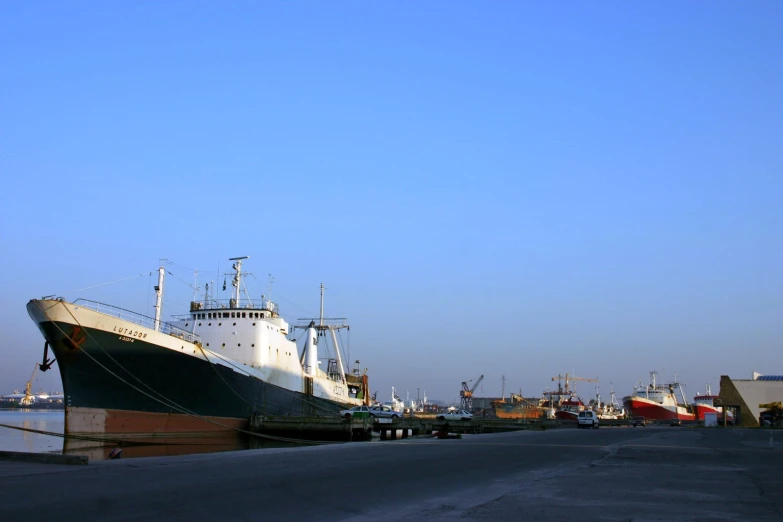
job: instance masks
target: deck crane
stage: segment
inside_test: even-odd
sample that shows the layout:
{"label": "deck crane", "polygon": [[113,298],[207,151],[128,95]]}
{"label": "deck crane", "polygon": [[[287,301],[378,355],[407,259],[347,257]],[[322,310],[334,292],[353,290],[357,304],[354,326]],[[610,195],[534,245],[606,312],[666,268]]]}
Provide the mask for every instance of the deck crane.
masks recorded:
{"label": "deck crane", "polygon": [[[551,378],[552,381],[558,381],[558,395],[569,395],[569,382],[574,382],[578,381],[587,382],[598,382],[598,379],[585,378],[573,376],[566,372],[565,376],[560,375],[560,374]],[[565,380],[565,385],[564,390],[561,383]]]}
{"label": "deck crane", "polygon": [[20,400],[20,404],[24,406],[29,406],[33,404],[36,399],[32,393],[32,382],[39,367],[39,363],[35,363],[34,369],[29,380],[27,381],[25,389],[25,397]]}
{"label": "deck crane", "polygon": [[461,409],[465,410],[469,412],[472,410],[472,401],[473,393],[485,376],[482,374],[476,381],[472,387],[468,387],[468,382],[464,381],[462,383],[462,389],[460,392],[461,405]]}

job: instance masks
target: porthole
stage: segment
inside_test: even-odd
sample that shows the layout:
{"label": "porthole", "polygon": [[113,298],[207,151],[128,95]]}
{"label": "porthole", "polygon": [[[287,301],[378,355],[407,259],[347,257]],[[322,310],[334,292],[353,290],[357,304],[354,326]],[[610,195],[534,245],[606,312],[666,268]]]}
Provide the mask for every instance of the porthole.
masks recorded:
{"label": "porthole", "polygon": [[222,322],[221,322],[217,324],[219,325],[217,326],[222,326]]}
{"label": "porthole", "polygon": [[209,321],[208,326],[211,326],[211,322],[210,323]]}
{"label": "porthole", "polygon": [[233,326],[236,326],[236,324],[234,321]]}
{"label": "porthole", "polygon": [[241,345],[241,343],[238,343],[237,346],[240,347]]}
{"label": "porthole", "polygon": [[256,325],[255,321],[254,323],[252,323],[253,326],[257,326]]}
{"label": "porthole", "polygon": [[252,344],[251,343],[251,347],[254,347],[256,345]]}
{"label": "porthole", "polygon": [[201,326],[203,324],[200,322],[199,321],[198,326]]}
{"label": "porthole", "polygon": [[206,343],[206,346],[208,347],[211,345],[208,343]]}
{"label": "porthole", "polygon": [[190,323],[185,323],[186,328],[189,324]]}
{"label": "porthole", "polygon": [[225,347],[225,343],[222,343],[222,347]]}

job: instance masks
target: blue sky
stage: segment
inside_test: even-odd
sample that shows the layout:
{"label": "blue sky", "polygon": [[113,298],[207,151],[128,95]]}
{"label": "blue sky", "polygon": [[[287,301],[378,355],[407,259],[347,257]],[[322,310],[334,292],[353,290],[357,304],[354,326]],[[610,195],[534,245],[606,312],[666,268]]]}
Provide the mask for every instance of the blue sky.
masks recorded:
{"label": "blue sky", "polygon": [[[318,313],[318,284],[327,285],[327,312],[351,320],[351,359],[360,358],[380,396],[422,388],[433,399],[456,400],[461,381],[486,376],[480,394],[499,396],[503,374],[508,389],[538,396],[559,372],[599,378],[605,396],[611,381],[620,397],[652,369],[670,379],[675,370],[693,394],[723,374],[780,373],[783,305],[783,95],[783,6],[772,1],[740,5],[728,2],[627,3],[309,2],[48,2],[4,4],[0,10],[0,142],[2,272],[0,393],[23,386],[44,343],[25,310],[27,300],[49,294],[90,298],[146,313],[151,307],[148,275],[78,293],[73,290],[154,270],[160,257],[200,271],[203,280],[227,266],[227,257],[251,255],[246,267],[263,282],[271,272],[283,315],[289,319]],[[171,280],[165,311],[182,312],[190,298],[186,284]],[[36,385],[58,388],[57,372],[48,372]],[[176,276],[189,282],[193,274],[181,269]]]}

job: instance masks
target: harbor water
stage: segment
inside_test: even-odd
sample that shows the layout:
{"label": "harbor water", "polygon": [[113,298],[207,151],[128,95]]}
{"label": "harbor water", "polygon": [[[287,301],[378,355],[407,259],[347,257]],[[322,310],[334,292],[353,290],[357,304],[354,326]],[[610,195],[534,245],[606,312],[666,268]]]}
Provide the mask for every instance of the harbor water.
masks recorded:
{"label": "harbor water", "polygon": [[0,450],[5,451],[44,453],[63,453],[63,437],[47,435],[5,427],[10,426],[27,430],[32,430],[62,434],[64,430],[64,410],[37,410],[17,408],[13,409],[0,409],[0,424],[5,425],[0,428]]}
{"label": "harbor water", "polygon": [[111,452],[118,447],[122,450],[121,458],[131,458],[157,456],[167,456],[264,448],[301,446],[303,444],[294,444],[231,433],[214,436],[190,437],[178,437],[147,439],[118,440],[106,442],[66,438],[62,436],[64,432],[64,410],[39,410],[18,408],[0,410],[0,451],[43,453],[51,453],[87,456],[91,460],[101,460],[108,459]]}

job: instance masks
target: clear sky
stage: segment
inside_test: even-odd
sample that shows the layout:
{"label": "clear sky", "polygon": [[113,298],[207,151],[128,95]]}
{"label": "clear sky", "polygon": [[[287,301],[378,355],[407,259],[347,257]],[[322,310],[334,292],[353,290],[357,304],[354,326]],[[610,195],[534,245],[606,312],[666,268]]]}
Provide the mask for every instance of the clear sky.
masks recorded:
{"label": "clear sky", "polygon": [[[417,387],[434,399],[457,400],[461,381],[486,376],[478,395],[500,395],[502,374],[508,390],[539,396],[559,372],[599,378],[605,396],[611,381],[620,398],[653,369],[669,380],[675,371],[692,395],[723,374],[746,378],[753,371],[783,374],[783,5],[779,2],[139,2],[4,2],[0,7],[0,232],[2,258],[0,394],[23,387],[44,344],[24,307],[28,299],[51,294],[90,298],[148,314],[153,308],[148,275],[84,291],[78,289],[155,270],[161,257],[177,263],[176,279],[169,278],[165,315],[186,311],[194,267],[202,284],[228,266],[227,257],[246,255],[260,295],[270,272],[275,277],[274,294],[287,320],[318,313],[318,284],[327,285],[327,315],[350,318],[350,357],[369,369],[371,388],[385,399],[393,386],[415,398]],[[58,389],[59,375],[48,371],[34,388]],[[594,392],[585,382],[577,388],[586,399]]]}

